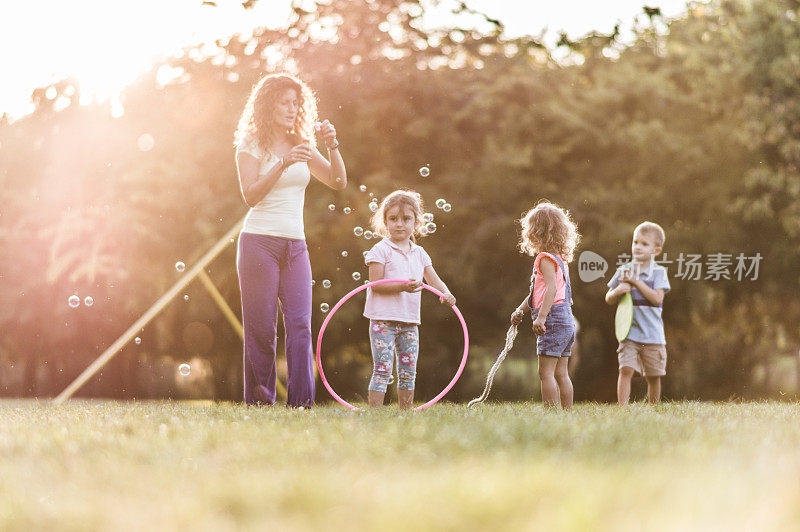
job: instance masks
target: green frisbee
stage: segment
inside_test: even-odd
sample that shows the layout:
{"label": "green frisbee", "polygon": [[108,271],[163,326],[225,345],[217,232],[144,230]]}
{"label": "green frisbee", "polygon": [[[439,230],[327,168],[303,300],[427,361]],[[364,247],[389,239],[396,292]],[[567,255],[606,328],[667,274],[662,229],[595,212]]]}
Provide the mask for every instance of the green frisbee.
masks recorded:
{"label": "green frisbee", "polygon": [[631,328],[633,315],[633,301],[630,293],[625,293],[620,300],[616,309],[615,322],[615,332],[617,340],[621,342],[626,338]]}

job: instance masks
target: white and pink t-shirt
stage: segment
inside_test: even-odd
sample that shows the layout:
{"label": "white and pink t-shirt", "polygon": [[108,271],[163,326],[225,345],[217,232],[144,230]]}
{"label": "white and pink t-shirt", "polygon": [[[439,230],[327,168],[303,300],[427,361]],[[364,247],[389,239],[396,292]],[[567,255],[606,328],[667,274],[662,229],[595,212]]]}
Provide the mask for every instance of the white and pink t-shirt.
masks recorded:
{"label": "white and pink t-shirt", "polygon": [[[379,263],[384,265],[384,279],[413,279],[422,280],[425,267],[432,265],[431,259],[425,250],[420,246],[412,242],[409,251],[404,251],[388,238],[384,238],[370,249],[365,256],[365,264]],[[421,292],[401,292],[389,294],[375,293],[368,287],[365,308],[363,315],[370,319],[420,324]]]}
{"label": "white and pink t-shirt", "polygon": [[[542,307],[542,305],[546,289],[545,281],[540,269],[540,262],[545,257],[553,263],[556,269],[556,294],[553,304],[564,302],[566,290],[566,281],[555,255],[546,252],[542,252],[537,255],[534,262],[533,271],[534,283],[533,287],[532,300],[528,302],[534,309]],[[568,277],[569,273],[567,270],[566,274]]]}

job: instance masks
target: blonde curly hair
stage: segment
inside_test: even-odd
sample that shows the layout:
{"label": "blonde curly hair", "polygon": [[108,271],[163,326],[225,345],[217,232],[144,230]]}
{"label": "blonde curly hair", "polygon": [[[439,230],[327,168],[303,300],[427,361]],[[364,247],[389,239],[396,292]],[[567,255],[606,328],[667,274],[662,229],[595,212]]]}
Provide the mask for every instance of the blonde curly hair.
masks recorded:
{"label": "blonde curly hair", "polygon": [[541,252],[549,252],[559,255],[567,262],[571,262],[573,258],[573,253],[580,240],[580,236],[569,212],[550,202],[542,200],[535,207],[524,213],[520,221],[522,228],[519,246],[521,252],[534,256]]}
{"label": "blonde curly hair", "polygon": [[280,126],[274,121],[274,110],[278,100],[287,90],[292,89],[298,93],[299,109],[294,125],[288,132],[293,141],[297,143],[308,142],[315,143],[314,126],[317,119],[317,104],[315,95],[308,85],[295,76],[285,73],[264,75],[253,87],[238,124],[234,139],[234,144],[239,145],[247,135],[254,136],[260,148],[270,153],[278,137]]}
{"label": "blonde curly hair", "polygon": [[393,208],[397,206],[407,207],[412,211],[415,217],[414,231],[411,237],[414,241],[416,236],[424,236],[420,230],[424,223],[423,217],[424,213],[424,208],[423,201],[419,193],[409,190],[396,190],[384,198],[379,207],[372,216],[370,221],[373,232],[385,238],[390,236],[386,223],[386,214]]}

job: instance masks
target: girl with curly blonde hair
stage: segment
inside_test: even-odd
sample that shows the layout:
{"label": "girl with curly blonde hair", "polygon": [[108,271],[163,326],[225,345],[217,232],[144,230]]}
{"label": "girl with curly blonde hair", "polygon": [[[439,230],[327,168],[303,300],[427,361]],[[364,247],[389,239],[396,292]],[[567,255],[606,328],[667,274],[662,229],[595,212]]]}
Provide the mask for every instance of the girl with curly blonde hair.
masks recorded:
{"label": "girl with curly blonde hair", "polygon": [[[244,331],[244,401],[248,404],[275,404],[276,379],[275,358],[278,302],[284,317],[288,379],[288,405],[310,407],[314,401],[314,382],[311,340],[311,268],[304,234],[303,215],[305,190],[312,176],[329,187],[338,190],[346,188],[347,177],[334,126],[327,120],[317,123],[316,99],[310,88],[295,76],[282,73],[266,75],[255,84],[245,106],[235,135],[236,161],[241,193],[249,208],[238,241],[237,263],[242,301],[242,312]],[[315,130],[321,134],[328,151],[328,160],[316,149],[314,138]]]}
{"label": "girl with curly blonde hair", "polygon": [[368,288],[364,316],[370,319],[369,333],[374,364],[372,377],[368,389],[369,407],[382,407],[387,387],[391,380],[393,364],[396,354],[398,366],[398,402],[401,409],[412,408],[419,347],[418,326],[420,322],[421,290],[423,279],[445,295],[439,300],[444,304],[455,305],[455,298],[433,268],[431,258],[423,248],[415,243],[415,235],[422,235],[424,207],[421,197],[413,191],[397,190],[388,195],[382,202],[372,219],[373,231],[384,238],[365,254],[365,262],[369,269],[369,281],[385,279],[403,279],[403,281],[382,283]]}
{"label": "girl with curly blonde hair", "polygon": [[564,410],[571,409],[573,401],[573,388],[568,372],[568,362],[571,348],[575,338],[575,325],[572,309],[571,287],[567,265],[572,260],[574,250],[581,238],[568,212],[552,203],[542,201],[532,209],[524,213],[520,221],[522,228],[519,246],[522,252],[534,257],[531,289],[525,299],[511,316],[511,322],[516,325],[520,323],[527,309],[531,309],[533,321],[533,331],[537,336],[537,350],[542,397],[545,406],[554,406],[560,403]]}

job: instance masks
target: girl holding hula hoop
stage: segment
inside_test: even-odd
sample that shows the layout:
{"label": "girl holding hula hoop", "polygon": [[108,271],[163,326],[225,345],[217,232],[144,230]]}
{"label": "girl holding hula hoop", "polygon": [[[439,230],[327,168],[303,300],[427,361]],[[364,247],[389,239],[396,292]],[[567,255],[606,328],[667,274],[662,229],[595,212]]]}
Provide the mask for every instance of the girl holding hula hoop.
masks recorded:
{"label": "girl holding hula hoop", "polygon": [[[304,82],[289,74],[270,74],[258,81],[252,90],[241,117],[235,137],[237,168],[242,196],[250,208],[238,240],[237,263],[241,293],[244,334],[244,401],[248,404],[274,404],[276,380],[275,357],[277,334],[277,312],[279,302],[284,318],[288,380],[288,407],[311,407],[314,402],[314,384],[311,330],[312,299],[311,288],[311,268],[304,234],[303,213],[305,190],[312,176],[333,189],[343,190],[347,183],[345,166],[339,151],[335,127],[327,120],[317,124],[316,96]],[[314,129],[320,132],[328,151],[328,160],[315,148]]]}
{"label": "girl holding hula hoop", "polygon": [[369,404],[371,408],[382,406],[387,387],[391,380],[393,363],[396,352],[398,364],[398,401],[400,409],[410,409],[413,404],[417,360],[419,352],[418,331],[420,320],[421,290],[423,277],[428,284],[445,295],[440,300],[443,304],[454,305],[456,300],[434,270],[431,259],[425,250],[415,243],[415,235],[419,235],[423,222],[423,205],[419,194],[411,191],[397,190],[386,196],[370,221],[374,232],[384,238],[370,249],[365,256],[365,262],[369,269],[370,282],[385,279],[409,279],[405,282],[390,282],[368,287],[364,316],[370,319],[369,333],[374,364],[372,377],[368,389]]}

